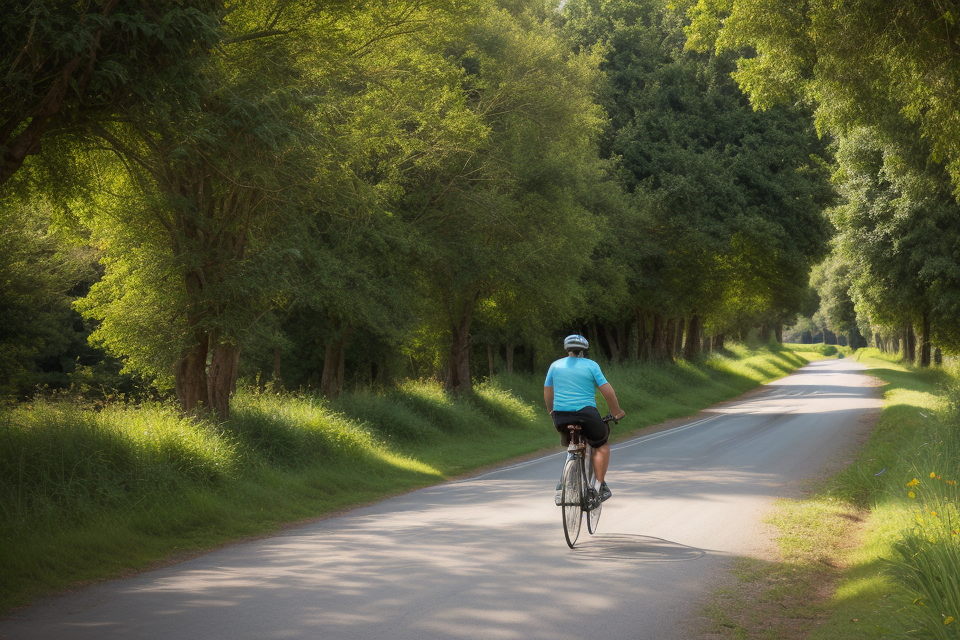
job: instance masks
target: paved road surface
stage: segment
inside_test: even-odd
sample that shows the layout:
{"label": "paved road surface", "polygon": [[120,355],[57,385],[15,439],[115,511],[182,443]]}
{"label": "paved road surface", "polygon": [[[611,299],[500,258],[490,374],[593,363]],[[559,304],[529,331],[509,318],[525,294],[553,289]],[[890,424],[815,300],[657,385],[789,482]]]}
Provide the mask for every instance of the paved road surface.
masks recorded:
{"label": "paved road surface", "polygon": [[689,640],[689,620],[735,556],[761,556],[771,548],[761,519],[778,497],[794,494],[801,482],[852,449],[863,431],[863,417],[880,405],[856,362],[820,361],[737,401],[718,406],[685,425],[614,445],[609,481],[615,495],[605,506],[598,534],[591,537],[584,526],[577,549],[567,549],[552,492],[563,461],[560,453],[472,478],[417,491],[267,539],[231,546],[180,564],[41,601],[0,623],[0,638],[87,639],[217,639],[420,640],[445,639],[562,640],[603,639]]}

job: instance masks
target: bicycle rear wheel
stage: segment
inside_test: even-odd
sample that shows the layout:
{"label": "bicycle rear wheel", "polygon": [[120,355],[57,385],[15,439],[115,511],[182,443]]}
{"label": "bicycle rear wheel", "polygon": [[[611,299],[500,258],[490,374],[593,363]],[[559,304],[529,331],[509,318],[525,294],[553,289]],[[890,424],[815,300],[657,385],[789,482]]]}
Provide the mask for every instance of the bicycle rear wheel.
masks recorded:
{"label": "bicycle rear wheel", "polygon": [[562,477],[562,495],[561,500],[564,534],[569,547],[573,548],[580,531],[582,520],[582,475],[581,460],[574,458],[566,461]]}
{"label": "bicycle rear wheel", "polygon": [[597,530],[602,508],[602,503],[599,498],[599,483],[596,479],[592,462],[592,450],[588,448],[585,458],[585,466],[584,483],[585,487],[594,489],[592,491],[586,490],[587,497],[585,504],[587,511],[587,523],[588,531],[592,536]]}

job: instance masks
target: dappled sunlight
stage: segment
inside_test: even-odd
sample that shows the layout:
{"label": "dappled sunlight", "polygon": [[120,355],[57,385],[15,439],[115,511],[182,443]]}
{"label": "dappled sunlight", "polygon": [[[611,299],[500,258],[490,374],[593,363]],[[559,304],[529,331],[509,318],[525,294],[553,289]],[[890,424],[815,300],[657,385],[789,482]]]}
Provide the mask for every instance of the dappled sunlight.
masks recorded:
{"label": "dappled sunlight", "polygon": [[430,465],[410,457],[403,455],[382,447],[378,447],[371,450],[371,455],[385,463],[396,468],[419,474],[431,475],[440,478],[445,477],[441,471]]}
{"label": "dappled sunlight", "polygon": [[[638,597],[657,597],[652,587],[636,584],[638,564],[650,563],[645,572],[669,562],[700,560],[709,552],[650,537],[614,533],[585,538],[581,547],[572,552],[563,543],[558,511],[542,488],[542,481],[513,482],[485,479],[428,489],[268,540],[221,550],[175,571],[163,571],[148,584],[136,584],[123,593],[129,605],[162,591],[169,605],[148,615],[154,621],[188,620],[192,629],[202,634],[210,609],[232,608],[228,624],[248,636],[257,628],[272,637],[334,634],[338,638],[436,638],[475,637],[479,625],[485,638],[573,638],[566,629],[582,615],[622,609]],[[583,560],[603,563],[602,575],[594,576]],[[632,585],[623,591],[602,588],[609,580]],[[539,505],[531,505],[531,490],[543,494]],[[283,609],[286,613],[278,620],[272,612]]]}

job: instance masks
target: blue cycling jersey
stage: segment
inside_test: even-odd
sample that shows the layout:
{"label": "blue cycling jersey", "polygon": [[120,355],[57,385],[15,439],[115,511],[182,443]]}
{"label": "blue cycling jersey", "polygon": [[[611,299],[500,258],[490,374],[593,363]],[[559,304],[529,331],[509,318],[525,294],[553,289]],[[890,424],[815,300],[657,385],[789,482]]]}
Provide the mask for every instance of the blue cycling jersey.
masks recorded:
{"label": "blue cycling jersey", "polygon": [[544,386],[554,388],[554,411],[578,411],[586,407],[596,407],[595,391],[597,387],[607,383],[597,363],[586,358],[566,357],[552,363],[548,371]]}

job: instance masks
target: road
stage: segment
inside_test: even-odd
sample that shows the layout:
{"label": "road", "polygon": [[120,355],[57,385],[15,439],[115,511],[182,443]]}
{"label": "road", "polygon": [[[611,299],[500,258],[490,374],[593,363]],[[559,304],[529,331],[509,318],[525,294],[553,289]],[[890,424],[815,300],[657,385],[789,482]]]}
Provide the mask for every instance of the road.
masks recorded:
{"label": "road", "polygon": [[605,504],[599,532],[591,537],[584,528],[576,550],[566,546],[553,493],[562,462],[562,453],[410,493],[264,539],[233,545],[179,564],[40,601],[0,622],[0,638],[77,640],[201,638],[216,639],[430,640],[434,639],[575,640],[590,638],[645,640],[690,640],[690,620],[737,556],[765,557],[770,551],[769,531],[761,522],[778,497],[795,495],[804,480],[852,455],[880,401],[858,365],[845,359],[818,362],[734,401],[720,405],[679,426],[614,444],[608,481],[615,495]]}

